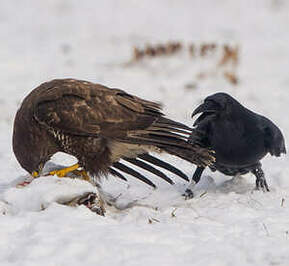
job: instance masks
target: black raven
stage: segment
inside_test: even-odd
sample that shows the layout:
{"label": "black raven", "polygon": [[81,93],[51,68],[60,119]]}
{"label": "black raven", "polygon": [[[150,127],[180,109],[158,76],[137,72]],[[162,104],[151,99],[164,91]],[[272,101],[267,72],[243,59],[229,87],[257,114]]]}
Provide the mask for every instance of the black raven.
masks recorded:
{"label": "black raven", "polygon": [[[285,143],[284,138],[279,128],[271,121],[267,118],[253,112],[242,106],[239,102],[229,95],[225,93],[216,93],[206,98],[203,103],[194,110],[192,117],[197,114],[202,113],[197,119],[194,124],[194,131],[189,139],[192,144],[198,144],[203,147],[211,149],[215,151],[216,162],[209,167],[213,171],[217,170],[226,175],[233,176],[252,172],[256,177],[256,190],[261,188],[264,192],[269,190],[260,161],[267,153],[279,157],[282,153],[286,153]],[[192,189],[196,182],[198,183],[205,167],[197,167],[192,179],[191,183],[185,192],[185,197],[189,198],[193,197]]]}

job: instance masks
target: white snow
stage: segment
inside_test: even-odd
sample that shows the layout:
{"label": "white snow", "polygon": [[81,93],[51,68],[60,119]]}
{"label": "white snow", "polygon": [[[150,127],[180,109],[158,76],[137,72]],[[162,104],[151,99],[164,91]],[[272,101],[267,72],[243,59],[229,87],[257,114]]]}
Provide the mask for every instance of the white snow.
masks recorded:
{"label": "white snow", "polygon": [[[270,118],[282,129],[287,140],[289,136],[289,73],[289,3],[285,0],[217,0],[190,1],[186,0],[107,1],[47,0],[0,1],[0,155],[1,168],[0,179],[0,266],[111,265],[196,265],[200,266],[289,265],[289,167],[287,155],[280,158],[266,157],[262,162],[272,192],[266,193],[253,191],[255,178],[249,174],[241,178],[231,179],[219,173],[212,173],[207,169],[196,189],[196,198],[186,201],[180,196],[188,184],[177,177],[172,177],[176,183],[173,187],[147,174],[159,187],[156,191],[128,176],[129,184],[114,178],[102,181],[104,193],[117,197],[116,206],[120,209],[108,208],[106,217],[99,216],[84,207],[69,207],[57,203],[88,191],[95,191],[95,187],[84,181],[49,176],[36,179],[26,188],[16,188],[16,184],[27,176],[14,157],[11,144],[13,120],[16,111],[24,96],[42,82],[55,78],[74,77],[120,88],[144,98],[162,102],[166,113],[171,117],[192,126],[191,112],[204,97],[218,91],[225,91],[236,97],[249,108]],[[217,55],[203,59],[190,57],[187,50],[170,57],[149,59],[129,65],[133,46],[143,46],[147,43],[165,43],[171,40],[181,41],[186,46],[191,43],[214,42],[220,45],[227,43],[240,46],[240,62],[236,70],[240,82],[236,87],[225,80],[220,69],[216,69]],[[195,167],[177,159],[163,156],[191,176]],[[62,164],[70,161],[63,154],[52,162]],[[197,79],[200,72],[211,73],[207,79]],[[194,84],[192,89],[186,88],[187,84]],[[134,207],[127,208],[129,203],[134,203]]]}

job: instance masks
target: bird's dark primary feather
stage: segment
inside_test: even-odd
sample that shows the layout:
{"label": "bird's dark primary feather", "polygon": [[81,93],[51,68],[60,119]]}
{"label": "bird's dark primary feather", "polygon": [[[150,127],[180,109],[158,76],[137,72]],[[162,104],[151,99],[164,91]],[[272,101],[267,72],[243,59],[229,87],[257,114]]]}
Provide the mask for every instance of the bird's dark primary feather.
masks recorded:
{"label": "bird's dark primary feather", "polygon": [[135,158],[122,158],[126,161],[130,162],[130,163],[135,165],[154,174],[157,176],[161,177],[164,180],[171,184],[174,184],[174,182],[162,172],[148,164],[143,161],[139,160]]}
{"label": "bird's dark primary feather", "polygon": [[[122,158],[136,158],[141,155],[150,152],[166,152],[202,166],[210,164],[214,158],[208,149],[188,144],[187,140],[191,132],[190,128],[178,122],[165,118],[161,111],[160,104],[145,100],[129,94],[122,90],[109,88],[99,84],[72,79],[59,79],[44,83],[32,91],[24,100],[16,115],[14,123],[13,144],[14,152],[20,164],[29,172],[37,171],[54,153],[61,151],[75,156],[79,160],[79,164],[92,175],[96,177],[110,173],[124,179],[122,172],[129,173],[149,184],[154,185],[143,178],[132,169],[117,162]],[[171,183],[170,179],[161,174],[153,165],[149,168],[142,164],[143,168]],[[115,165],[120,168],[120,172],[109,167]],[[134,160],[135,165],[140,166],[139,162]]]}

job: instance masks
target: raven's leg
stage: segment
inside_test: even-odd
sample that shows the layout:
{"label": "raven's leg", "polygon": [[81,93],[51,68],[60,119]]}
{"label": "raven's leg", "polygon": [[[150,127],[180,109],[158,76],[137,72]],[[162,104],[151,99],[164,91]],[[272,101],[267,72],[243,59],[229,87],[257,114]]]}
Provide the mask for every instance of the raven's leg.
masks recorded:
{"label": "raven's leg", "polygon": [[260,188],[264,191],[270,192],[268,191],[270,191],[268,187],[268,185],[266,181],[264,173],[261,167],[262,166],[258,166],[258,167],[251,171],[256,177],[256,189],[259,190],[260,190]]}
{"label": "raven's leg", "polygon": [[195,171],[191,182],[183,195],[184,195],[185,199],[189,199],[193,198],[194,195],[192,191],[193,187],[199,182],[202,174],[205,168],[203,167],[197,167],[196,171]]}

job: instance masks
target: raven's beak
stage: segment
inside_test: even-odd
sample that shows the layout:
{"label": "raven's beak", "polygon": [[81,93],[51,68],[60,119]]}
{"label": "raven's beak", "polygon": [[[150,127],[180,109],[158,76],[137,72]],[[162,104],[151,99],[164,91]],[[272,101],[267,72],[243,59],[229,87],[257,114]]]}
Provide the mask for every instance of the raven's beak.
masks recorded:
{"label": "raven's beak", "polygon": [[196,108],[193,112],[191,117],[193,118],[196,114],[207,112],[205,113],[213,113],[218,111],[219,109],[217,105],[217,104],[212,101],[205,101],[205,102]]}

